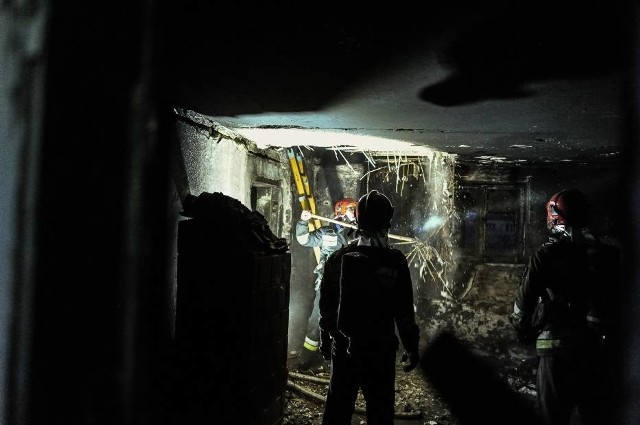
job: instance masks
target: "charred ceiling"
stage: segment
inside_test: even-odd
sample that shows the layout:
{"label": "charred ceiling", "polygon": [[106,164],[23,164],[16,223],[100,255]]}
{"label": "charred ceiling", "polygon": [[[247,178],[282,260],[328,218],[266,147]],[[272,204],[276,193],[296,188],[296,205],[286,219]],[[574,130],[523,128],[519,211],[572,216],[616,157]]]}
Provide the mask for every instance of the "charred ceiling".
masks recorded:
{"label": "charred ceiling", "polygon": [[594,0],[558,3],[547,0],[518,2],[496,1],[461,5],[448,2],[423,8],[408,2],[395,3],[393,8],[350,7],[330,2],[312,10],[292,5],[240,5],[221,8],[189,5],[176,6],[171,18],[174,25],[169,37],[177,86],[175,105],[199,112],[225,127],[247,129],[332,131],[404,142],[458,155],[461,161],[498,164],[617,163],[624,148],[628,108],[624,102],[630,83],[633,22],[628,18],[631,5]]}

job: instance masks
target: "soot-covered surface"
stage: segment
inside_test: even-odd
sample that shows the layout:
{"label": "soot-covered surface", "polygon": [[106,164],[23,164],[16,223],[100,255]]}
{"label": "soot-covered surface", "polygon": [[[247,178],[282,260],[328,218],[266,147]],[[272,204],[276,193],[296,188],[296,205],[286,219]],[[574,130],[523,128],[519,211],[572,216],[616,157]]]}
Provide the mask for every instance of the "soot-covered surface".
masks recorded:
{"label": "soot-covered surface", "polygon": [[[403,372],[399,362],[397,368],[395,409],[398,414],[395,421],[396,425],[426,424],[433,425],[450,425],[461,424],[460,420],[452,411],[447,401],[428,379],[424,377],[421,368],[408,373]],[[285,408],[283,425],[318,425],[322,423],[323,402],[308,392],[312,392],[321,398],[326,396],[327,384],[311,382],[299,376],[303,375],[329,380],[328,366],[324,372],[301,371],[296,369],[292,358],[290,370],[289,385],[285,394]],[[533,362],[515,360],[501,365],[495,369],[498,379],[533,407],[536,395],[534,382]],[[465,400],[470,409],[475,409],[474,405],[488,395],[479,390],[476,399]],[[364,414],[358,411],[353,415],[352,424],[367,424]],[[473,381],[474,377],[469,375],[469,383],[460,385],[467,385],[466,393],[476,388],[479,383]],[[364,409],[364,400],[359,393],[356,408]]]}
{"label": "soot-covered surface", "polygon": [[[488,413],[485,409],[504,398],[522,401],[522,412],[534,409],[535,395],[535,353],[532,347],[524,347],[517,344],[507,319],[523,265],[480,265],[474,275],[471,288],[462,300],[443,299],[430,299],[433,308],[426,314],[418,318],[421,329],[421,347],[424,361],[419,368],[409,373],[402,372],[402,364],[398,362],[396,374],[396,425],[411,424],[448,425],[461,424],[460,409],[482,417],[489,417],[493,423],[503,423],[506,414],[511,414],[507,400],[504,408]],[[297,369],[298,357],[291,353],[288,363],[289,371],[289,383],[285,396],[284,425],[321,425],[323,406],[322,398],[326,395],[329,376],[328,365],[324,364],[323,370],[307,371]],[[365,415],[357,410],[351,424],[367,424]],[[365,407],[360,393],[356,409]],[[325,382],[311,382],[309,377],[323,379]]]}

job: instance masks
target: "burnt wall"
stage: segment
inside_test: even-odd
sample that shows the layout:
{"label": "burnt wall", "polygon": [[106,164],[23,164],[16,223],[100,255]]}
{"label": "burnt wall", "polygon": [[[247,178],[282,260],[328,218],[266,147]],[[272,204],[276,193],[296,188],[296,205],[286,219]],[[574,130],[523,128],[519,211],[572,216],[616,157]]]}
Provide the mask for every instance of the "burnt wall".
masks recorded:
{"label": "burnt wall", "polygon": [[458,164],[456,174],[467,181],[528,182],[529,188],[527,217],[525,221],[525,260],[546,240],[547,235],[545,205],[552,195],[564,188],[575,187],[583,191],[589,199],[591,206],[591,214],[590,229],[602,238],[617,245],[624,229],[623,216],[623,178],[620,166],[614,163],[600,164],[590,164],[568,163],[560,166],[558,164],[518,166],[484,166],[464,164]]}
{"label": "burnt wall", "polygon": [[[547,238],[545,205],[552,194],[566,187],[578,187],[590,198],[592,209],[592,230],[604,240],[617,245],[625,224],[620,222],[620,200],[621,176],[618,167],[611,165],[591,165],[569,164],[565,166],[496,167],[457,165],[457,187],[471,181],[488,185],[521,183],[526,185],[523,225],[524,241],[522,260],[510,263],[493,263],[484,261],[481,257],[467,258],[468,264],[459,264],[465,271],[457,277],[463,280],[464,290],[455,297],[448,297],[444,294],[431,293],[424,299],[417,299],[421,303],[417,311],[425,343],[433,339],[439,332],[446,330],[469,342],[476,351],[499,364],[501,369],[524,367],[535,354],[531,349],[515,344],[515,335],[508,322],[516,290],[529,257]],[[463,217],[464,209],[457,211]]]}
{"label": "burnt wall", "polygon": [[[396,207],[391,233],[413,237],[423,242],[421,251],[416,249],[416,244],[398,244],[410,260],[415,286],[416,310],[425,344],[442,330],[447,330],[472,343],[476,350],[496,360],[516,364],[527,358],[531,353],[517,345],[507,318],[512,307],[513,297],[528,258],[547,237],[544,206],[551,195],[564,187],[575,186],[583,190],[592,201],[593,215],[592,230],[606,240],[617,243],[620,225],[616,220],[616,208],[611,208],[618,196],[621,179],[618,168],[613,165],[579,165],[493,166],[457,163],[449,181],[442,178],[441,167],[424,167],[414,172],[413,165],[405,171],[377,164],[382,171],[367,174],[369,164],[354,160],[348,167],[332,153],[312,159],[317,171],[313,182],[324,214],[330,214],[330,200],[327,194],[349,195],[357,190],[361,195],[374,188],[388,194]],[[464,206],[453,202],[461,187],[470,183],[499,188],[505,187],[519,195],[513,198],[488,198],[487,202],[514,202],[512,210],[517,217],[519,243],[516,254],[501,256],[499,252],[475,254],[464,250],[460,244],[458,227],[465,212]],[[292,247],[295,277],[292,273],[292,292],[297,292],[301,281],[312,282],[313,255],[311,251],[297,246],[294,240]],[[307,297],[307,314],[313,294],[311,290],[303,292]],[[365,173],[356,179],[351,178],[359,166]],[[492,236],[489,229],[485,239],[501,241]],[[296,342],[305,334],[301,325]],[[430,267],[426,266],[425,258],[430,258]],[[303,307],[299,317],[306,318]],[[343,167],[339,173],[338,162]]]}

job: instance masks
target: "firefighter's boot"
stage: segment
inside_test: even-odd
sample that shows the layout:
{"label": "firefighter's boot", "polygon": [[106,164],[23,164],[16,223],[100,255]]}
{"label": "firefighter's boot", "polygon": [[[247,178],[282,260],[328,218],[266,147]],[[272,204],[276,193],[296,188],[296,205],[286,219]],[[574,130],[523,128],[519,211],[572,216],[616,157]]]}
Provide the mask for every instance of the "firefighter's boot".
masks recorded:
{"label": "firefighter's boot", "polygon": [[321,354],[319,350],[312,351],[304,348],[298,362],[297,367],[300,371],[310,371],[315,373],[322,372],[326,371],[326,363]]}

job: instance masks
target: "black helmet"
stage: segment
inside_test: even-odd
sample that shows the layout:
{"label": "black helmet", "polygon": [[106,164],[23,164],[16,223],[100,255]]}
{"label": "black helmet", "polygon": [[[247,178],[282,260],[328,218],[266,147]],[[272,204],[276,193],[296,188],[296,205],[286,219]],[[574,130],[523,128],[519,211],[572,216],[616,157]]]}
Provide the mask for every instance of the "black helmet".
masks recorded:
{"label": "black helmet", "polygon": [[394,208],[388,198],[383,194],[376,190],[372,190],[367,194],[362,196],[358,201],[357,212],[356,216],[359,229],[368,230],[389,229]]}
{"label": "black helmet", "polygon": [[550,230],[558,226],[563,226],[567,225],[577,227],[583,227],[587,221],[589,210],[588,202],[584,194],[580,190],[573,188],[565,189],[553,195],[546,205],[547,215],[547,226]]}

